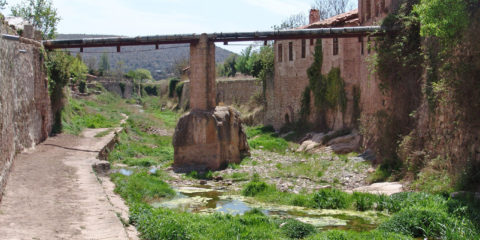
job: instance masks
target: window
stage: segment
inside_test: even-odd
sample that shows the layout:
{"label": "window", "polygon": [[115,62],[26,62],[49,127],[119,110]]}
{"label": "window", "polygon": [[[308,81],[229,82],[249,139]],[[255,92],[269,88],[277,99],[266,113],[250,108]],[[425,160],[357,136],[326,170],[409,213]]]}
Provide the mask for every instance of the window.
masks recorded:
{"label": "window", "polygon": [[361,45],[361,55],[364,55],[364,43],[363,36],[360,36],[358,40]]}
{"label": "window", "polygon": [[283,46],[282,44],[278,44],[278,54],[277,52],[278,56],[278,62],[282,62],[283,60]]}
{"label": "window", "polygon": [[301,57],[304,58],[306,57],[306,39],[302,39],[302,50]]}
{"label": "window", "polygon": [[314,44],[314,39],[310,39],[310,45],[313,46]]}
{"label": "window", "polygon": [[381,0],[381,6],[380,4],[381,10],[382,12],[387,13],[387,10],[385,4],[385,0]]}
{"label": "window", "polygon": [[293,61],[293,42],[289,42],[289,61]]}
{"label": "window", "polygon": [[379,0],[375,0],[374,4],[375,4],[374,8],[375,6],[375,16],[378,17],[380,12],[380,5],[378,1]]}
{"label": "window", "polygon": [[339,51],[339,45],[338,38],[334,38],[333,41],[333,55],[338,55]]}

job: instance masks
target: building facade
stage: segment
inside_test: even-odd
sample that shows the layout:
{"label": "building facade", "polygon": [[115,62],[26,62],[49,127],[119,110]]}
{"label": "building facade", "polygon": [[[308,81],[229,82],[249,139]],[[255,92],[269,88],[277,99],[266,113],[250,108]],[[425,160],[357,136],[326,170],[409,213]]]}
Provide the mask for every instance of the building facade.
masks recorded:
{"label": "building facade", "polygon": [[[360,95],[360,100],[358,104],[363,114],[373,113],[385,106],[388,100],[379,90],[377,77],[369,71],[369,60],[373,53],[370,47],[374,44],[373,39],[366,37],[358,37],[354,38],[329,38],[322,39],[323,58],[322,73],[326,74],[333,68],[339,68],[344,81],[347,100],[346,111],[330,111],[325,114],[328,128],[335,130],[354,127],[358,119],[354,112],[354,88],[359,89]],[[275,70],[273,78],[266,82],[266,92],[267,104],[265,118],[265,124],[272,125],[277,129],[287,124],[299,121],[302,95],[309,83],[307,71],[314,61],[316,39],[302,39],[298,40],[277,40],[274,45],[275,57]],[[309,24],[300,28],[304,29],[336,27],[379,25],[381,20],[397,7],[397,0],[359,0],[358,9],[335,16],[321,21],[317,10],[311,10],[309,18]],[[313,123],[317,120],[311,115],[308,120]]]}

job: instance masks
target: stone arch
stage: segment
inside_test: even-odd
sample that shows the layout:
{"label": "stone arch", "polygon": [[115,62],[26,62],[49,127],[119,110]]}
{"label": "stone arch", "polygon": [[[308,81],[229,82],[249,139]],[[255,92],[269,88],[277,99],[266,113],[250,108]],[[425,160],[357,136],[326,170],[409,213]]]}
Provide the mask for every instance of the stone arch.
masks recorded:
{"label": "stone arch", "polygon": [[287,109],[284,114],[284,124],[289,124],[294,122],[295,121],[294,110],[292,106],[288,106]]}

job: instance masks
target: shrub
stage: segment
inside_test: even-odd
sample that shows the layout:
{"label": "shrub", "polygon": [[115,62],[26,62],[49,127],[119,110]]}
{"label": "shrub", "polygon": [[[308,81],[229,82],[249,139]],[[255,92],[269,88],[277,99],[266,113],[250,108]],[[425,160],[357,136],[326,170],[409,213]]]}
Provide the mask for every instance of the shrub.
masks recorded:
{"label": "shrub", "polygon": [[287,219],[287,221],[283,223],[282,222],[281,228],[285,235],[291,238],[296,239],[302,239],[315,232],[315,228],[313,225],[304,223],[294,219]]}
{"label": "shrub", "polygon": [[79,92],[82,93],[86,93],[87,87],[86,81],[82,80],[79,82]]}
{"label": "shrub", "polygon": [[349,194],[341,191],[337,189],[321,189],[320,191],[314,194],[313,199],[315,203],[315,207],[317,208],[324,209],[345,209],[349,207],[351,200]]}
{"label": "shrub", "polygon": [[171,78],[169,81],[169,98],[173,98],[175,96],[175,92],[177,84],[180,82],[180,79],[176,78]]}
{"label": "shrub", "polygon": [[255,196],[260,193],[267,191],[267,190],[272,187],[270,186],[266,183],[261,181],[252,181],[247,184],[244,187],[242,191],[242,195],[247,196]]}
{"label": "shrub", "polygon": [[430,238],[440,238],[445,235],[448,226],[452,225],[452,221],[445,212],[439,210],[427,209],[405,209],[396,214],[379,226],[380,230],[399,233],[417,238],[421,237]]}
{"label": "shrub", "polygon": [[367,193],[354,192],[352,196],[352,199],[356,210],[361,211],[373,210],[375,205],[378,201],[379,197],[376,195],[371,194]]}

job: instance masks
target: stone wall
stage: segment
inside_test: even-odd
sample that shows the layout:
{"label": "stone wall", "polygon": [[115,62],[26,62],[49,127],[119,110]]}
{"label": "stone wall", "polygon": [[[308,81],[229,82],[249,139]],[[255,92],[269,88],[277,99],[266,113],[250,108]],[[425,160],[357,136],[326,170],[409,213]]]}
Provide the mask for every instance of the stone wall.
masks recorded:
{"label": "stone wall", "polygon": [[[216,85],[216,98],[217,104],[223,103],[224,105],[247,104],[250,99],[256,94],[261,93],[262,89],[261,85],[257,79],[245,79],[231,80],[226,79],[222,80],[217,80]],[[188,98],[190,92],[189,90],[190,86],[189,81],[186,81],[183,88],[182,94],[182,98],[180,102],[180,106],[186,106]]]}
{"label": "stone wall", "polygon": [[[0,198],[7,180],[8,174],[13,164],[15,155],[24,150],[32,147],[46,139],[51,131],[52,120],[50,102],[48,91],[47,80],[44,65],[43,53],[36,45],[23,43],[16,41],[0,39],[0,143]],[[0,34],[5,34],[12,31],[4,24],[0,22]]]}
{"label": "stone wall", "polygon": [[[133,94],[133,86],[132,82],[123,82],[105,81],[99,80],[99,83],[108,91],[116,94],[124,98],[131,98]],[[122,85],[123,83],[124,88],[122,91],[121,83]]]}

